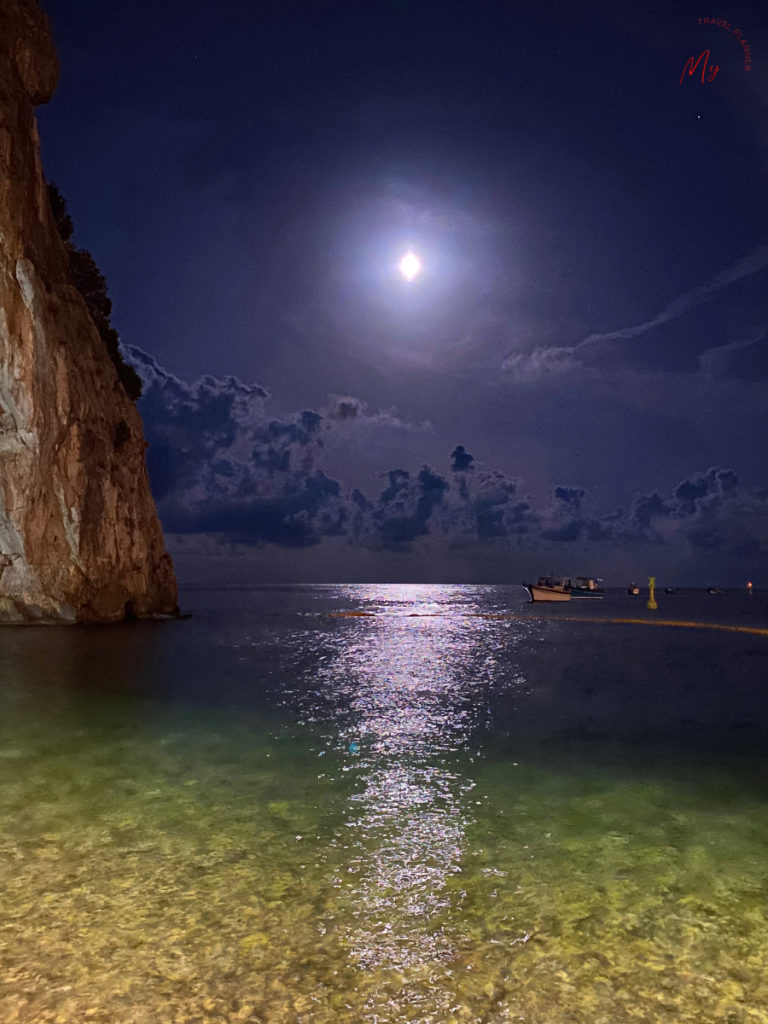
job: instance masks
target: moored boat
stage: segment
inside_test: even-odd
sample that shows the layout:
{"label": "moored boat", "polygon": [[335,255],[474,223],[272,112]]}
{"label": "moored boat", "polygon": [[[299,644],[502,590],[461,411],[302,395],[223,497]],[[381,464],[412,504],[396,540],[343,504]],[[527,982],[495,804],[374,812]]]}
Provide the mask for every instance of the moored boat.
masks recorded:
{"label": "moored boat", "polygon": [[528,591],[532,602],[542,601],[549,602],[571,601],[571,581],[563,577],[547,576],[539,576],[537,584],[523,583],[523,585]]}
{"label": "moored boat", "polygon": [[599,578],[585,577],[578,577],[571,582],[571,594],[572,598],[604,598],[604,590],[601,585],[603,581]]}

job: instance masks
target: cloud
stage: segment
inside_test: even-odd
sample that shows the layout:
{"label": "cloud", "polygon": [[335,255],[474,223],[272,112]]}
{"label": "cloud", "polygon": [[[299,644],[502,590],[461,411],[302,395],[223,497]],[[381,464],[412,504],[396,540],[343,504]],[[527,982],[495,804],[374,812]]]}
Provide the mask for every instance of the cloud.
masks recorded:
{"label": "cloud", "polygon": [[700,374],[706,379],[714,381],[722,381],[735,376],[734,372],[737,353],[749,351],[765,338],[765,328],[760,328],[755,335],[747,338],[711,348],[701,353],[698,358]]}
{"label": "cloud", "polygon": [[371,508],[365,533],[362,538],[366,546],[385,548],[396,551],[409,550],[414,540],[429,533],[431,526],[430,521],[435,510],[442,502],[450,486],[445,478],[433,472],[428,466],[424,466],[414,477],[409,471],[398,469],[387,472],[388,485],[380,495],[377,504]]}
{"label": "cloud", "polygon": [[541,348],[526,353],[519,352],[509,355],[502,364],[502,369],[511,381],[518,384],[533,384],[550,383],[558,387],[565,379],[573,382],[597,377],[596,371],[590,369],[577,357],[575,348],[566,346]]}
{"label": "cloud", "polygon": [[485,541],[504,539],[512,543],[518,543],[521,537],[528,533],[536,518],[529,502],[518,495],[520,482],[500,472],[483,472],[475,480],[466,499],[471,521],[470,536],[474,539]]}
{"label": "cloud", "polygon": [[457,444],[446,459],[446,472],[425,464],[415,471],[401,466],[387,471],[378,495],[368,495],[328,475],[322,466],[328,438],[359,423],[399,429],[398,417],[368,409],[363,401],[346,395],[333,398],[322,412],[307,409],[279,418],[268,416],[269,393],[261,385],[207,376],[188,384],[161,368],[151,357],[133,348],[127,352],[144,380],[145,392],[140,404],[149,443],[148,460],[153,488],[166,532],[183,536],[197,536],[222,545],[261,546],[300,550],[319,546],[325,539],[337,538],[355,549],[393,557],[404,554],[441,558],[451,552],[529,552],[538,559],[587,557],[601,565],[617,552],[651,549],[693,561],[702,554],[762,561],[768,570],[768,491],[745,488],[734,469],[716,466],[684,478],[666,494],[659,490],[637,495],[626,510],[598,511],[587,488],[572,483],[555,486],[548,500],[539,503],[526,494],[522,479],[483,467],[464,445]]}
{"label": "cloud", "polygon": [[321,411],[322,416],[336,424],[353,423],[357,426],[384,427],[413,432],[429,432],[434,428],[427,422],[416,424],[402,419],[394,408],[386,409],[371,409],[364,400],[350,395],[331,395],[327,404]]}
{"label": "cloud", "polygon": [[590,335],[574,347],[574,351],[578,353],[597,345],[638,337],[706,302],[720,291],[741,280],[768,268],[768,245],[760,244],[728,268],[716,275],[708,285],[698,286],[671,301],[649,321],[610,332]]}
{"label": "cloud", "polygon": [[467,452],[463,445],[457,445],[451,454],[452,463],[451,468],[454,473],[474,471],[475,465],[475,461],[473,456]]}
{"label": "cloud", "polygon": [[661,518],[669,519],[674,513],[674,506],[664,500],[660,494],[654,491],[650,494],[637,496],[632,504],[629,520],[631,531],[644,535],[653,531],[655,521]]}
{"label": "cloud", "polygon": [[554,489],[552,502],[542,528],[541,535],[544,540],[559,542],[570,543],[580,540],[587,526],[587,521],[581,514],[583,504],[587,493],[584,488],[558,486]]}
{"label": "cloud", "polygon": [[551,504],[540,517],[537,540],[549,542],[555,547],[578,544],[580,550],[592,550],[597,557],[607,557],[611,551],[637,551],[655,548],[659,557],[665,550],[676,558],[694,562],[703,548],[735,561],[748,555],[761,558],[768,569],[768,492],[745,488],[733,468],[712,467],[682,480],[666,495],[658,491],[636,495],[627,512],[617,510],[609,514],[598,514],[590,509],[590,498],[586,489],[575,487],[555,487]]}
{"label": "cloud", "polygon": [[486,235],[498,233],[499,225],[466,206],[459,195],[437,197],[430,188],[421,183],[392,178],[386,189],[386,194],[381,197],[379,204],[386,219],[403,225],[410,229],[420,229],[445,235],[459,235],[463,238],[474,235]]}
{"label": "cloud", "polygon": [[627,539],[634,542],[646,540],[660,547],[674,548],[695,559],[700,551],[718,552],[735,561],[745,557],[760,557],[768,563],[768,539],[765,531],[768,520],[768,492],[745,488],[731,468],[711,467],[707,471],[696,473],[681,481],[666,498],[657,492],[638,496],[633,503],[627,526]]}
{"label": "cloud", "polygon": [[583,501],[587,492],[582,488],[557,486],[554,491],[554,498],[558,501],[574,512],[579,512]]}
{"label": "cloud", "polygon": [[[768,244],[760,244],[714,277],[708,284],[696,287],[672,300],[649,320],[613,331],[591,334],[575,344],[542,346],[531,351],[511,353],[502,363],[502,368],[511,382],[525,385],[560,384],[566,378],[571,382],[584,383],[597,380],[611,370],[621,375],[621,365],[607,366],[605,358],[613,352],[615,343],[638,338],[659,327],[681,317],[710,300],[735,283],[768,269]],[[699,371],[711,380],[724,379],[736,353],[749,348],[764,338],[765,332],[761,327],[756,337],[709,349],[699,356]]]}
{"label": "cloud", "polygon": [[249,457],[248,439],[256,432],[265,428],[265,403],[270,394],[258,384],[246,385],[232,377],[216,378],[205,376],[192,383],[182,381],[159,366],[151,356],[136,347],[126,347],[125,353],[143,380],[143,396],[140,409],[152,441],[148,453],[148,463],[156,500],[196,484],[202,467],[208,467],[219,461],[229,466],[223,473],[232,476],[232,459]]}
{"label": "cloud", "polygon": [[154,493],[166,530],[181,533],[210,533],[242,543],[306,547],[344,531],[360,510],[351,497],[342,496],[342,486],[317,467],[319,457],[336,431],[352,422],[357,426],[412,429],[391,411],[380,413],[356,398],[333,399],[326,411],[303,410],[279,419],[267,415],[268,391],[259,384],[246,385],[232,376],[220,379],[206,376],[190,384],[180,380],[139,349],[127,347],[126,354],[142,377],[145,391],[139,405],[149,442],[148,465]]}

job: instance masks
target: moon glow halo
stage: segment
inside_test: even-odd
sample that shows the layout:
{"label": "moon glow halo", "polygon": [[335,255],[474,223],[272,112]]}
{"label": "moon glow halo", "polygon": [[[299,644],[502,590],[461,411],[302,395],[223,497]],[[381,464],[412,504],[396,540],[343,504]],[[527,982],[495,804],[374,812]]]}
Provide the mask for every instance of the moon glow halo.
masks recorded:
{"label": "moon glow halo", "polygon": [[422,266],[421,262],[414,252],[408,251],[402,258],[399,263],[399,269],[402,275],[409,281],[413,281],[422,270]]}

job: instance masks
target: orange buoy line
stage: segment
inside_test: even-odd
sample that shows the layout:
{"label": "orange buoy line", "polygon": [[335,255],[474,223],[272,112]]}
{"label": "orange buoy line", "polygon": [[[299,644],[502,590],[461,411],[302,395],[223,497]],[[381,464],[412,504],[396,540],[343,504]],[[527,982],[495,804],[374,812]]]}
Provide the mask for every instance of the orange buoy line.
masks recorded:
{"label": "orange buoy line", "polygon": [[339,612],[334,612],[328,613],[328,617],[375,617],[377,613],[361,611],[341,611]]}
{"label": "orange buoy line", "polygon": [[[579,617],[558,615],[551,618],[537,617],[512,613],[464,613],[464,617],[479,617],[491,620],[511,620],[527,622],[556,622],[560,621],[592,623],[626,624],[713,630],[742,633],[753,635],[768,636],[768,628],[733,625],[682,620],[668,620],[636,618]],[[380,613],[361,611],[341,611],[328,613],[328,617],[376,617]],[[444,614],[439,612],[419,613],[384,613],[401,617],[438,617]]]}
{"label": "orange buoy line", "polygon": [[507,618],[525,621],[561,621],[595,623],[628,624],[704,629],[744,633],[755,635],[768,636],[768,628],[743,626],[682,620],[669,620],[645,618],[623,618],[556,616],[551,619],[535,618],[529,616],[496,614],[488,617],[503,619]]}
{"label": "orange buoy line", "polygon": [[482,617],[498,619],[513,619],[523,621],[548,621],[552,622],[561,621],[595,623],[628,624],[704,629],[744,633],[755,635],[768,636],[768,628],[743,626],[682,620],[665,620],[646,618],[622,618],[558,616],[550,619],[538,618],[516,614],[490,614]]}
{"label": "orange buoy line", "polygon": [[768,628],[754,627],[680,620],[668,620],[621,618],[602,618],[590,619],[570,618],[569,621],[580,621],[646,625],[705,629],[744,633],[755,635],[768,636]]}

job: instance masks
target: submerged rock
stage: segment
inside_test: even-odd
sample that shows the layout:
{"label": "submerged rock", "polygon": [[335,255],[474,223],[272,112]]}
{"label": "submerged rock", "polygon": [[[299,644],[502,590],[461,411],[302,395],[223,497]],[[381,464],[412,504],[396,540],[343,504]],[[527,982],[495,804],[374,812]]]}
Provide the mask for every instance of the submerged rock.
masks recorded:
{"label": "submerged rock", "polygon": [[66,253],[54,223],[41,163],[33,106],[51,99],[59,71],[46,17],[33,0],[2,0],[0,7],[0,623],[47,622],[103,622],[177,612],[177,585],[149,487],[142,424],[80,294],[71,281]]}

